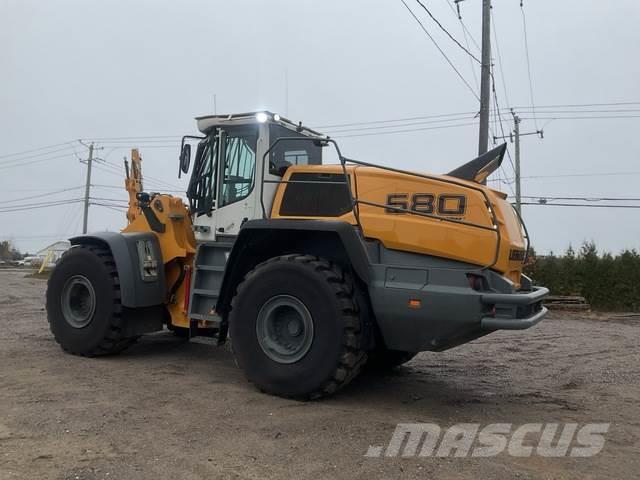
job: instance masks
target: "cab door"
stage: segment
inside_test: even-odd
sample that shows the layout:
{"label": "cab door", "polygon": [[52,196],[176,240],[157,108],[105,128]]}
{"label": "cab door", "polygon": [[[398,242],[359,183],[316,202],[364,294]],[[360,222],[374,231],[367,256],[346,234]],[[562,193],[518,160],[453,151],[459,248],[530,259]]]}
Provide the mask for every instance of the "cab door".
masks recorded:
{"label": "cab door", "polygon": [[213,214],[215,229],[215,235],[236,235],[245,221],[255,218],[257,210],[257,196],[259,189],[256,185],[258,135],[259,129],[258,125],[247,125],[245,126],[235,126],[231,128],[221,129],[219,140],[220,144],[219,161],[217,203]]}
{"label": "cab door", "polygon": [[259,142],[259,126],[254,124],[217,127],[199,147],[202,151],[198,154],[189,187],[189,194],[192,212],[194,216],[193,223],[196,239],[200,242],[216,241],[219,235],[236,235],[244,221],[252,219],[259,214],[259,187],[256,176],[257,150]]}

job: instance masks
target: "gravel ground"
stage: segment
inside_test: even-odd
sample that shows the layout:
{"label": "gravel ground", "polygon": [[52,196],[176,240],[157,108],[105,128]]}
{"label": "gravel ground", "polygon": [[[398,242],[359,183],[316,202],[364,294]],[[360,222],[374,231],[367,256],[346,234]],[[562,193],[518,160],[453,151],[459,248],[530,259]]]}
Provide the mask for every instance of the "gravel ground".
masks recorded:
{"label": "gravel ground", "polygon": [[[64,354],[50,336],[43,305],[45,281],[25,277],[24,272],[0,271],[0,479],[54,479],[345,478],[442,478],[461,479],[542,478],[637,478],[640,466],[640,317],[594,316],[554,316],[525,332],[499,332],[444,353],[424,353],[389,375],[363,375],[341,393],[329,399],[304,403],[272,397],[258,392],[237,369],[229,349],[198,340],[186,343],[165,332],[144,337],[137,345],[118,357],[87,359]],[[495,423],[562,422],[611,424],[602,453],[590,458],[513,457],[505,453],[490,458],[365,458],[369,445],[387,445],[397,423],[427,422],[446,427],[460,423]]]}

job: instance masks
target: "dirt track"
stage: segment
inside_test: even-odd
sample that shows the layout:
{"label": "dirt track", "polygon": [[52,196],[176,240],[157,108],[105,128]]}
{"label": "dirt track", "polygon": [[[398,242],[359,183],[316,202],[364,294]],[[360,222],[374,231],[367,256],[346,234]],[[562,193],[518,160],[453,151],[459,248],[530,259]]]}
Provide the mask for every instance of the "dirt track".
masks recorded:
{"label": "dirt track", "polygon": [[[246,382],[228,350],[201,341],[186,343],[166,333],[149,336],[122,356],[89,360],[64,354],[49,333],[43,306],[45,281],[24,278],[24,273],[0,272],[0,479],[120,479],[273,478],[451,478],[455,479],[532,478],[637,478],[640,462],[640,318],[548,318],[529,332],[499,332],[443,354],[422,353],[407,366],[389,375],[364,375],[336,397],[316,402],[303,403],[263,395]],[[444,427],[459,423],[596,422],[612,423],[602,452],[593,458],[515,458],[504,453],[491,458],[365,458],[368,445],[386,445],[397,423],[430,422]]]}

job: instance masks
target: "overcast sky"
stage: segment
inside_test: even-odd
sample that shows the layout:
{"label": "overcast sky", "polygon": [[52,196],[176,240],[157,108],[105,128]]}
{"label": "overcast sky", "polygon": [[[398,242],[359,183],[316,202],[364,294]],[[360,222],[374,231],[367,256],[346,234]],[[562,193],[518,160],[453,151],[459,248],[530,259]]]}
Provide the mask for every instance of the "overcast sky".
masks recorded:
{"label": "overcast sky", "polygon": [[[87,156],[85,147],[64,145],[15,156],[9,154],[80,139],[111,138],[96,143],[105,148],[96,153],[110,163],[95,171],[92,184],[122,186],[117,170],[130,146],[140,146],[146,175],[179,188],[185,184],[176,179],[178,147],[170,144],[172,139],[141,139],[150,136],[177,136],[196,133],[194,116],[213,113],[215,93],[218,114],[268,109],[314,126],[478,111],[477,100],[442,57],[399,0],[180,1],[64,1],[0,0],[0,203],[84,185],[85,167],[77,158]],[[535,105],[550,105],[640,102],[640,3],[636,0],[601,1],[589,0],[524,0]],[[524,178],[522,194],[574,197],[640,197],[640,118],[553,120],[539,108],[538,128],[544,126],[544,141],[529,135],[522,140],[522,176],[633,172],[625,175]],[[353,132],[386,134],[340,138],[342,149],[347,156],[403,168],[443,173],[475,157],[477,146],[477,119]],[[591,239],[608,252],[640,247],[640,210],[527,206],[523,212],[538,251],[558,251]],[[494,18],[507,93],[493,48],[499,106],[531,106],[519,0],[494,0]],[[81,204],[70,204],[28,211],[0,214],[0,239],[10,238],[23,250],[33,251],[81,230]],[[475,91],[475,83],[470,58],[443,34],[414,0],[406,1]],[[125,214],[95,205],[90,210],[90,230],[118,229],[125,225]],[[464,44],[461,25],[446,0],[422,0],[447,29]],[[481,0],[467,0],[460,5],[464,23],[477,41],[480,37]],[[78,198],[83,190],[78,189],[11,203],[15,205]],[[124,190],[97,186],[91,195],[101,198],[125,198]],[[636,109],[622,116],[640,116],[640,104],[596,109]],[[524,120],[520,128],[526,132],[537,129],[533,120]],[[506,159],[502,176],[511,179],[514,171]],[[475,125],[429,130],[423,128],[474,123]],[[117,144],[113,137],[136,137]],[[521,116],[531,118],[530,110],[520,109]],[[423,129],[398,134],[389,131]],[[505,117],[505,130],[513,128]],[[511,195],[510,185],[500,187]],[[479,55],[470,39],[472,53]]]}

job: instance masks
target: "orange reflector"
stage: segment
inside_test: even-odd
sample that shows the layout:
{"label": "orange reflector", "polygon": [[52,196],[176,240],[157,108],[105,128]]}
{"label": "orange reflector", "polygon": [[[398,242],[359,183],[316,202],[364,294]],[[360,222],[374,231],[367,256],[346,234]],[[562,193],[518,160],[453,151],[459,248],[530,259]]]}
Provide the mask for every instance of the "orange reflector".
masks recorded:
{"label": "orange reflector", "polygon": [[410,300],[409,301],[409,305],[408,303],[409,308],[417,309],[421,307],[421,301],[417,299],[412,299]]}

